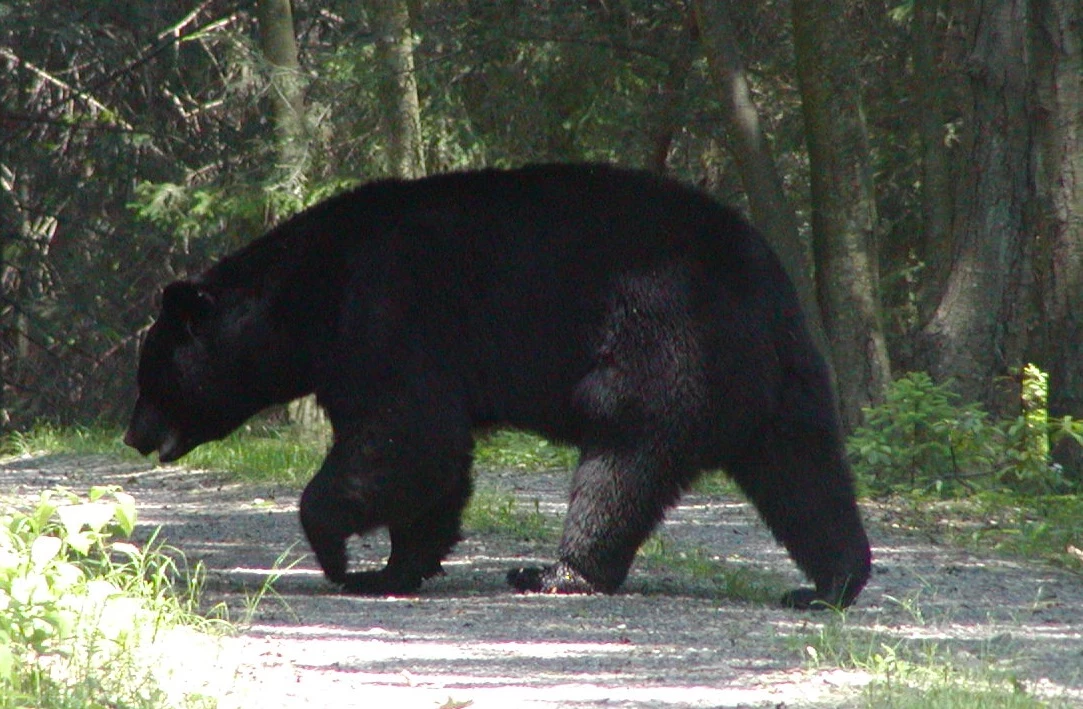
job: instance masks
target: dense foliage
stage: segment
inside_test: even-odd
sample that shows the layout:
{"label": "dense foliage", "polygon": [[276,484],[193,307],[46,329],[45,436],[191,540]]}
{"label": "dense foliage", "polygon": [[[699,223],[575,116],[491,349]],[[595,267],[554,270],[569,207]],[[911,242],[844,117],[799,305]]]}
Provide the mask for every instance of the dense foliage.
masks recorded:
{"label": "dense foliage", "polygon": [[[1050,410],[1055,417],[1082,416],[1083,378],[1071,364],[1078,349],[1079,207],[1083,174],[1077,94],[1083,98],[1078,4],[1067,0],[997,9],[971,2],[852,3],[842,0],[727,4],[726,12],[697,0],[633,0],[621,3],[389,0],[408,24],[395,38],[414,66],[409,84],[388,72],[388,33],[369,3],[268,0],[54,1],[2,0],[0,9],[0,316],[0,423],[21,428],[42,417],[61,421],[121,420],[132,402],[134,355],[161,283],[202,269],[211,259],[253,238],[281,217],[358,181],[402,172],[392,149],[410,126],[395,125],[396,92],[415,92],[422,172],[536,161],[605,160],[672,173],[767,220],[778,210],[792,215],[792,235],[762,225],[787,262],[819,281],[804,297],[818,323],[817,299],[835,355],[863,349],[845,343],[884,342],[894,371],[924,370],[999,417],[1018,405],[1021,379],[1005,376],[1032,360],[1052,373]],[[869,377],[847,364],[843,413],[883,401],[887,358],[868,345]],[[818,80],[859,87],[840,106],[851,130],[868,137],[833,146],[808,97],[828,98]],[[860,237],[829,231],[833,216],[811,198],[871,188]],[[275,47],[266,26],[274,8],[292,8],[289,46]],[[767,199],[756,175],[776,176],[783,193]],[[287,86],[299,120],[283,122],[282,87]],[[850,321],[846,298],[868,306],[864,321]],[[807,70],[819,52],[831,54],[822,74]],[[807,144],[825,145],[839,155],[810,155]],[[270,61],[277,56],[296,57],[292,68]]]}
{"label": "dense foliage", "polygon": [[1050,459],[1050,444],[1067,438],[1083,446],[1083,422],[1067,417],[1051,420],[1046,409],[1046,374],[1031,366],[1025,373],[1023,389],[1026,394],[1023,406],[1016,417],[997,419],[975,403],[963,403],[948,383],[936,385],[927,374],[918,372],[900,377],[890,386],[884,404],[866,411],[866,423],[856,431],[848,443],[857,476],[875,494],[921,491],[950,496],[980,490],[1004,490],[1028,495],[1067,492],[1075,486],[1064,476],[1061,466]]}

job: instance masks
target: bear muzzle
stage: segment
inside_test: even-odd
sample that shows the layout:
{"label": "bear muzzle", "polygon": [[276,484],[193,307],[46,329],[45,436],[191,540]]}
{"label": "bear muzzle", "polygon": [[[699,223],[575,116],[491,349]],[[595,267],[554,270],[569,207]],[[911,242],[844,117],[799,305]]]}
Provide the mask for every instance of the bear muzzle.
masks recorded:
{"label": "bear muzzle", "polygon": [[185,437],[167,422],[164,416],[154,407],[139,399],[136,404],[130,423],[123,440],[125,444],[135,449],[143,456],[157,451],[161,464],[176,460],[188,452],[193,446],[185,442]]}

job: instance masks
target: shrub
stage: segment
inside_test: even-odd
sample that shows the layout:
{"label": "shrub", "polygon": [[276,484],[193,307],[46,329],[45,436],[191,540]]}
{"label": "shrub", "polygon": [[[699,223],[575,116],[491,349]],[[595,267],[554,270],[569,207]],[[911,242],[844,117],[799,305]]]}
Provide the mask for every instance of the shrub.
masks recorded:
{"label": "shrub", "polygon": [[914,490],[932,491],[946,495],[982,488],[1003,488],[1025,494],[1040,494],[1067,490],[1067,484],[1058,466],[1050,460],[1050,443],[1067,437],[1083,444],[1083,423],[1069,418],[1050,420],[1046,408],[1047,377],[1038,368],[1028,365],[1021,374],[1022,390],[1020,413],[1016,418],[996,421],[976,403],[962,403],[949,382],[937,384],[924,372],[909,373],[890,384],[884,404],[864,410],[866,423],[854,432],[847,444],[857,477],[874,494]]}
{"label": "shrub", "polygon": [[924,372],[913,372],[891,383],[882,405],[864,410],[866,424],[855,431],[847,443],[857,476],[875,494],[906,487],[913,489],[924,487],[953,488],[967,485],[968,476],[989,471],[996,456],[995,430],[989,424],[987,415],[977,404],[961,405],[958,396],[946,385],[938,385]]}

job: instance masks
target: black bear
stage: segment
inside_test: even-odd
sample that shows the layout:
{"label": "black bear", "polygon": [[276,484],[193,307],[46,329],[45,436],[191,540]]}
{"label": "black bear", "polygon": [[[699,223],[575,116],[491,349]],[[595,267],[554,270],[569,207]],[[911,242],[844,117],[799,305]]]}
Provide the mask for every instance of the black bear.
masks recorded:
{"label": "black bear", "polygon": [[[326,577],[353,593],[387,594],[416,592],[460,539],[460,516],[471,493],[472,430],[502,425],[531,430],[580,448],[556,564],[510,571],[507,581],[518,590],[558,593],[613,592],[623,583],[637,550],[681,493],[702,471],[722,468],[741,486],[773,533],[816,587],[789,591],[782,602],[793,607],[850,605],[868,580],[871,556],[844,453],[828,370],[813,344],[793,288],[766,242],[740,216],[692,189],[658,176],[599,165],[543,165],[514,170],[453,173],[412,181],[378,181],[331,198],[295,216],[195,278],[166,286],[160,314],[142,346],[138,371],[139,394],[125,441],[145,455],[157,450],[161,461],[173,461],[203,442],[225,436],[262,408],[314,392],[334,428],[334,445],[301,497],[299,518]],[[348,572],[345,541],[380,527],[388,527],[392,553],[380,571]]]}

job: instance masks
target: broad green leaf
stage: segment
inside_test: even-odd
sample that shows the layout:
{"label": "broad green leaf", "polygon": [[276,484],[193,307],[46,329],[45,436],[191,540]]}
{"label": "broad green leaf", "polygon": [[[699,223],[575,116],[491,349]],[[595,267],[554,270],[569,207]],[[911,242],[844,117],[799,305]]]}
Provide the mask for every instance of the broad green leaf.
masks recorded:
{"label": "broad green leaf", "polygon": [[35,539],[31,546],[30,554],[31,564],[35,569],[39,569],[43,568],[55,559],[61,550],[62,543],[59,538],[52,536],[40,536]]}
{"label": "broad green leaf", "polygon": [[21,605],[28,605],[37,604],[47,601],[51,596],[46,579],[39,573],[31,573],[24,576],[17,577],[12,580],[10,592],[11,598]]}
{"label": "broad green leaf", "polygon": [[59,507],[57,513],[69,537],[75,535],[84,527],[88,527],[91,532],[98,533],[113,519],[114,506],[106,503],[95,502]]}
{"label": "broad green leaf", "polygon": [[114,516],[118,524],[126,537],[131,535],[137,522],[137,513],[135,500],[133,496],[127,493],[117,491],[114,495],[116,502],[114,510]]}

